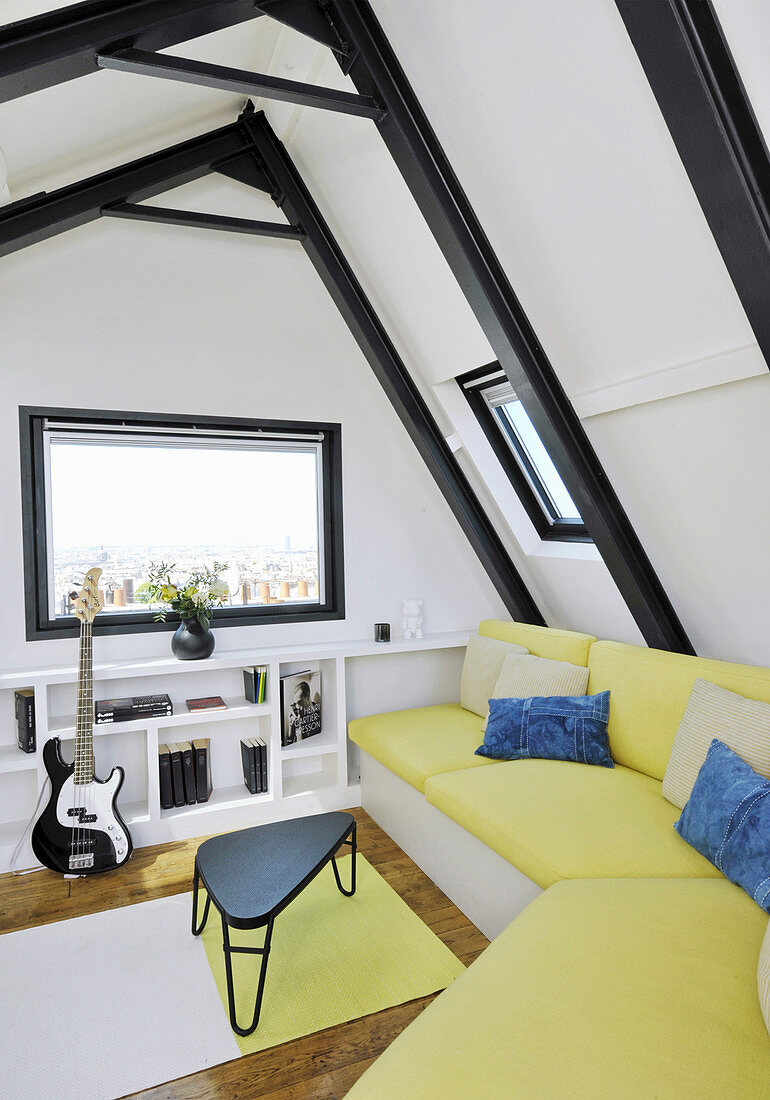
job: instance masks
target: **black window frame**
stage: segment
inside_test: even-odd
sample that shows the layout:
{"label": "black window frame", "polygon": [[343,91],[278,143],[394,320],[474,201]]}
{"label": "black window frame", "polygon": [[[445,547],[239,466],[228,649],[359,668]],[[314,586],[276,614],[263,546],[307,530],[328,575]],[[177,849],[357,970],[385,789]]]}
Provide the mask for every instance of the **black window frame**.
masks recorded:
{"label": "black window frame", "polygon": [[486,390],[497,387],[508,380],[499,362],[493,362],[458,376],[455,380],[466,398],[495,454],[524,507],[540,538],[547,541],[592,543],[583,520],[566,519],[557,515],[550,500],[550,495],[539,472],[533,464],[507,419],[496,415],[484,395]]}
{"label": "black window frame", "polygon": [[[342,463],[342,428],[340,424],[222,417],[23,406],[19,407],[22,516],[26,636],[28,641],[77,636],[80,627],[77,618],[51,618],[49,609],[44,432],[46,421],[64,421],[90,428],[136,428],[137,432],[149,432],[154,428],[187,428],[205,438],[205,429],[215,432],[263,433],[274,435],[321,434],[322,517],[324,602],[320,604],[255,605],[217,608],[212,624],[216,628],[345,619]],[[169,613],[166,623],[153,621],[154,612],[130,612],[95,617],[94,635],[146,633],[175,630],[180,620],[177,613]]]}

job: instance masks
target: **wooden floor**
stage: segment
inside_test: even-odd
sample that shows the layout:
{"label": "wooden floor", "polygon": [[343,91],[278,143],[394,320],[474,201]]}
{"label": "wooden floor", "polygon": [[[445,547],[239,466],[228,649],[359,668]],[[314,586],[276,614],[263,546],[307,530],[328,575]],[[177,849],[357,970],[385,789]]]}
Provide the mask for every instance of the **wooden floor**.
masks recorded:
{"label": "wooden floor", "polygon": [[[339,1100],[377,1056],[434,998],[429,996],[238,1059],[133,1095],[144,1100],[206,1100],[224,1097],[233,1100]],[[45,870],[25,877],[0,876],[0,934],[16,930],[188,891],[191,885],[194,853],[202,838],[139,849],[125,867],[109,874],[70,881]],[[420,917],[467,966],[481,953],[488,941],[362,809],[351,810],[358,822],[358,849]]]}

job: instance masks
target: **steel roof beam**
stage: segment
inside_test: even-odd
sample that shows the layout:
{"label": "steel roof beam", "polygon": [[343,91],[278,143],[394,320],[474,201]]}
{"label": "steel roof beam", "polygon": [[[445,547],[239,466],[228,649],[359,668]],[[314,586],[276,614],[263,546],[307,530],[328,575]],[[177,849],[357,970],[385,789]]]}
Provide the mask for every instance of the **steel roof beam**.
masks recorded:
{"label": "steel roof beam", "polygon": [[129,203],[119,203],[102,209],[102,216],[120,219],[135,220],[163,224],[230,232],[283,239],[301,240],[305,233],[299,226],[197,212]]}
{"label": "steel roof beam", "polygon": [[308,84],[194,60],[134,49],[126,49],[111,53],[98,54],[97,59],[99,67],[207,87],[251,97],[261,97],[373,119],[381,119],[385,113],[372,97]]}
{"label": "steel roof beam", "polygon": [[[67,186],[0,209],[0,257],[100,218],[104,209],[119,202],[143,200],[206,175],[221,164],[224,169],[238,162],[248,146],[239,124],[230,125]],[[255,167],[254,183],[259,186],[259,173]],[[271,191],[270,185],[265,181],[263,189]]]}

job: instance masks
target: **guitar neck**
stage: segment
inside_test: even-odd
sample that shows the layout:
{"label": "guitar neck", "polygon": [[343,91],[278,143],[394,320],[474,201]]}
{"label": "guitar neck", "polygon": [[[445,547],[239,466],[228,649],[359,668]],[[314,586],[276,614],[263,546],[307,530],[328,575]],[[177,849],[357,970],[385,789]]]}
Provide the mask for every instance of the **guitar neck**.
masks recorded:
{"label": "guitar neck", "polygon": [[79,673],[78,678],[74,781],[77,784],[92,783],[94,776],[93,735],[93,679],[92,656],[92,622],[81,621],[79,657]]}

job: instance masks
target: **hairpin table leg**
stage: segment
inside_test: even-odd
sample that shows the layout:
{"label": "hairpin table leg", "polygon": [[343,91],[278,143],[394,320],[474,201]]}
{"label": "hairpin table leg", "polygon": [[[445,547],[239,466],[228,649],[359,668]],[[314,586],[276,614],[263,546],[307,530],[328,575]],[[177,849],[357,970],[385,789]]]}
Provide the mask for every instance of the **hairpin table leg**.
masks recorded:
{"label": "hairpin table leg", "polygon": [[196,925],[198,910],[199,873],[196,865],[194,874],[193,889],[192,912],[192,934],[196,936],[200,935],[204,929],[208,918],[211,898],[207,890],[206,901],[202,920],[199,926]]}
{"label": "hairpin table leg", "polygon": [[[228,1004],[231,1027],[237,1034],[244,1037],[252,1034],[258,1025],[261,1009],[269,954],[274,922],[274,916],[269,917],[263,948],[255,948],[231,946],[229,938],[229,930],[223,914],[222,919],[223,941],[228,999]],[[262,954],[262,959],[255,1006],[252,1021],[249,1027],[244,1029],[237,1023],[231,959],[231,953]]]}
{"label": "hairpin table leg", "polygon": [[335,857],[333,855],[331,860],[336,883],[338,888],[343,895],[349,897],[355,895],[356,885],[356,859],[357,847],[356,840],[357,836],[356,831],[356,825],[354,824],[351,831],[350,839],[343,842],[351,846],[351,887],[348,891],[342,885]]}

